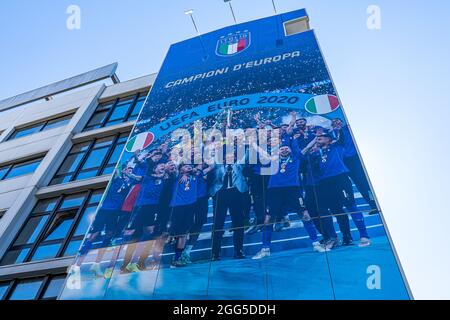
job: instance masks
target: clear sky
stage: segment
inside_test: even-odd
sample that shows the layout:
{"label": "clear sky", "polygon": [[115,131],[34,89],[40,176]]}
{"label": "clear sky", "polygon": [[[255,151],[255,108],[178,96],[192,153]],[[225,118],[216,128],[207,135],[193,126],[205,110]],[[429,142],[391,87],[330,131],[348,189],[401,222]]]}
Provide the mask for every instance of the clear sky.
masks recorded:
{"label": "clear sky", "polygon": [[[450,89],[450,2],[446,0],[411,1],[407,0],[308,0],[276,0],[279,11],[283,12],[306,7],[309,13],[312,27],[316,29],[317,34],[385,216],[390,231],[415,297],[419,299],[450,298],[450,237],[447,233],[450,225],[450,145],[447,139],[450,115],[450,99],[446,96]],[[125,80],[158,71],[169,44],[196,35],[191,22],[182,12],[192,8],[200,30],[206,32],[234,23],[228,8],[221,0],[133,0],[123,1],[97,0],[45,0],[33,1],[21,0],[0,1],[0,99],[69,77],[115,61],[119,62],[118,77]],[[233,4],[238,20],[242,22],[273,14],[271,0],[234,0]],[[81,7],[81,30],[66,29],[66,9],[71,3]],[[372,4],[381,7],[381,30],[368,30],[366,9]]]}

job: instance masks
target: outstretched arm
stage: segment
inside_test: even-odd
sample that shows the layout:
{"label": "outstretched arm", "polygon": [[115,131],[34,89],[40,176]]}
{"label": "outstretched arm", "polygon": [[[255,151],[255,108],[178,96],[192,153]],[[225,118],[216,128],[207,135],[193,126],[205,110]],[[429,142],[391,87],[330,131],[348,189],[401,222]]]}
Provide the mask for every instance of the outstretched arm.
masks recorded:
{"label": "outstretched arm", "polygon": [[291,117],[291,120],[288,128],[287,131],[288,134],[292,134],[293,132],[294,127],[297,119],[297,112],[294,111],[290,113]]}
{"label": "outstretched arm", "polygon": [[263,122],[261,121],[259,112],[255,114],[254,117],[255,120],[258,126],[263,125]]}
{"label": "outstretched arm", "polygon": [[315,138],[300,152],[304,155],[308,153],[315,145],[317,141],[317,138]]}

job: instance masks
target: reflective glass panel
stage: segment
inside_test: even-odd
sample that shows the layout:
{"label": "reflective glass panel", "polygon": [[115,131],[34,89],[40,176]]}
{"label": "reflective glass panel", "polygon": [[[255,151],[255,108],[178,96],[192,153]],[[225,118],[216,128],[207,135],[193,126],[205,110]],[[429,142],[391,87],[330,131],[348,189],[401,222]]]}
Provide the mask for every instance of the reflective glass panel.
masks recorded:
{"label": "reflective glass panel", "polygon": [[9,300],[32,300],[37,298],[37,295],[40,288],[43,282],[43,279],[34,279],[32,280],[22,280],[18,282],[9,298]]}

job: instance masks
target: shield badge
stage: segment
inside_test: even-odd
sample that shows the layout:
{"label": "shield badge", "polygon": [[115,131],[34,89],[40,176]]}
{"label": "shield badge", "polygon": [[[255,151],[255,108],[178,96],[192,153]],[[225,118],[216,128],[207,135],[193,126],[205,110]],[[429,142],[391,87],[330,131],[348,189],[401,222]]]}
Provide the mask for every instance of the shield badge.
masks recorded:
{"label": "shield badge", "polygon": [[218,41],[216,50],[216,54],[219,56],[226,57],[235,55],[240,53],[247,49],[251,44],[251,33],[247,30],[242,32],[238,31],[239,32],[229,34],[226,36],[221,37]]}

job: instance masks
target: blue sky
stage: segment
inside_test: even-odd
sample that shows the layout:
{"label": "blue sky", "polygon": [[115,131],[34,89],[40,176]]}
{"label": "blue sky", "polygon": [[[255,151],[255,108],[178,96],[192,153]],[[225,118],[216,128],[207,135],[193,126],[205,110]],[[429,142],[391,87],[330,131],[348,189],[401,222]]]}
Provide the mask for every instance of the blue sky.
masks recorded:
{"label": "blue sky", "polygon": [[[283,12],[304,7],[308,9],[312,26],[316,31],[337,88],[344,105],[395,244],[415,297],[421,299],[450,298],[450,236],[446,234],[450,224],[449,193],[450,147],[447,139],[450,114],[450,104],[447,96],[450,86],[450,18],[450,2],[441,0],[418,1],[356,0],[327,1],[323,0],[276,0],[279,11]],[[200,30],[206,32],[234,23],[228,8],[221,0],[173,0],[169,1],[143,0],[113,1],[99,0],[35,0],[0,1],[0,37],[2,44],[0,52],[0,99],[8,97],[115,61],[119,62],[118,76],[125,80],[158,71],[170,43],[196,35],[191,22],[182,12],[193,7]],[[271,0],[234,0],[233,4],[238,20],[242,22],[273,14]],[[71,31],[66,28],[66,8],[71,4],[79,5],[82,11],[81,30]],[[372,4],[381,7],[382,27],[379,31],[367,30],[367,7]]]}

